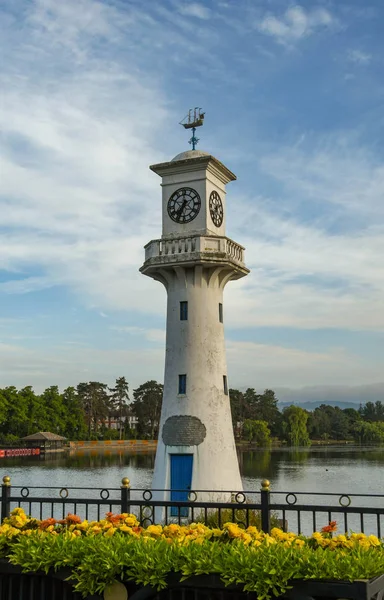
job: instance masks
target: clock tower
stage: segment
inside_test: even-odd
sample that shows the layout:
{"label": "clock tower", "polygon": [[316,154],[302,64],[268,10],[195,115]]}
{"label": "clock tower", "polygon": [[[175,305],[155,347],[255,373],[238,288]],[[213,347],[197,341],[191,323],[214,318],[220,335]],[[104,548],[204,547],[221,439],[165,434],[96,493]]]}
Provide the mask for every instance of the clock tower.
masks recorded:
{"label": "clock tower", "polygon": [[[150,169],[162,178],[162,238],[150,241],[145,247],[145,261],[140,270],[144,274],[162,283],[167,291],[166,349],[163,400],[152,489],[157,490],[153,496],[159,500],[188,500],[189,490],[210,490],[213,494],[196,494],[201,500],[229,498],[222,491],[240,491],[242,487],[232,425],[224,336],[224,309],[223,292],[227,283],[245,276],[249,272],[244,263],[244,247],[225,236],[226,206],[226,184],[237,179],[235,175],[214,156],[199,150],[192,150],[179,154],[171,161],[150,166]],[[171,516],[188,516],[186,509],[171,508]]]}

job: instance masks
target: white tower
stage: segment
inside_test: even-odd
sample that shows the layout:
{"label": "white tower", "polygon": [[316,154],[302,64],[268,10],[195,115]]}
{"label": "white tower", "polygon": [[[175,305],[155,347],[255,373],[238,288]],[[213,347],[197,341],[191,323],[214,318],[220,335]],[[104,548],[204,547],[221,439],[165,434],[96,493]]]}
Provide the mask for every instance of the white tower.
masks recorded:
{"label": "white tower", "polygon": [[[244,264],[244,248],[225,236],[225,184],[236,179],[235,175],[218,160],[206,152],[192,150],[179,154],[169,162],[153,165],[149,168],[162,177],[162,238],[150,241],[145,247],[145,261],[140,271],[165,285],[168,297],[167,308],[166,349],[163,401],[152,489],[160,490],[242,490],[233,432],[228,387],[223,318],[223,289],[229,281],[245,276],[249,271]],[[168,497],[165,493],[156,493],[156,499],[187,500],[188,492],[172,491]]]}

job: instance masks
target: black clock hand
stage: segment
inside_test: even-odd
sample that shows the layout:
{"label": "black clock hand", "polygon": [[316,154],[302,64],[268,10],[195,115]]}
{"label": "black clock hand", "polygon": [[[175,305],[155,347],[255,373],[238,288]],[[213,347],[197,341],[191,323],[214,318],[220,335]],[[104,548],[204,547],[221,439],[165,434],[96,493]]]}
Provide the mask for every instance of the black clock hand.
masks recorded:
{"label": "black clock hand", "polygon": [[176,212],[177,217],[181,217],[180,216],[184,209],[187,203],[187,200],[184,199],[182,204],[181,206]]}

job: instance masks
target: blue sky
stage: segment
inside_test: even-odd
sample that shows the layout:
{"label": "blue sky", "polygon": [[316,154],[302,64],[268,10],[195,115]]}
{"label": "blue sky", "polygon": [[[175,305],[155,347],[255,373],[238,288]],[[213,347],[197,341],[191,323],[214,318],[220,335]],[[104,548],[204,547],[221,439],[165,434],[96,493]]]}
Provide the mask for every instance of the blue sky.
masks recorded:
{"label": "blue sky", "polygon": [[146,242],[161,235],[161,196],[158,178],[147,166],[168,159],[188,148],[186,132],[177,124],[191,106],[202,106],[207,113],[199,147],[215,155],[239,176],[228,188],[227,234],[246,247],[246,262],[252,274],[226,288],[225,315],[230,386],[278,389],[281,399],[292,393],[304,398],[307,389],[335,388],[335,398],[371,388],[378,397],[384,394],[384,285],[383,40],[384,7],[381,1],[308,1],[298,4],[275,0],[239,0],[192,2],[177,0],[64,0],[1,0],[0,5],[1,38],[0,175],[0,385],[32,385],[39,391],[54,383],[62,387],[90,379],[110,383],[123,374],[134,388],[149,378],[162,380],[164,356],[165,292],[159,284],[139,274]]}

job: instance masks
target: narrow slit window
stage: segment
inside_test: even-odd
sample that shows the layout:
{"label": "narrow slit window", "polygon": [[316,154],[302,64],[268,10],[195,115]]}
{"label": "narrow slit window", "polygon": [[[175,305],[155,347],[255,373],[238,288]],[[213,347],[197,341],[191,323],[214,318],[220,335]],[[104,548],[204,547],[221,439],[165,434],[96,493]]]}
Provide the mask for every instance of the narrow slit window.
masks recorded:
{"label": "narrow slit window", "polygon": [[225,375],[223,376],[223,380],[224,394],[227,395],[228,395],[228,389],[227,376]]}
{"label": "narrow slit window", "polygon": [[186,301],[181,301],[180,304],[180,320],[188,320],[188,302]]}
{"label": "narrow slit window", "polygon": [[223,322],[223,304],[221,303],[219,303],[219,320],[222,324]]}
{"label": "narrow slit window", "polygon": [[186,374],[180,374],[179,376],[179,380],[178,393],[181,394],[186,394],[186,381],[187,377]]}

